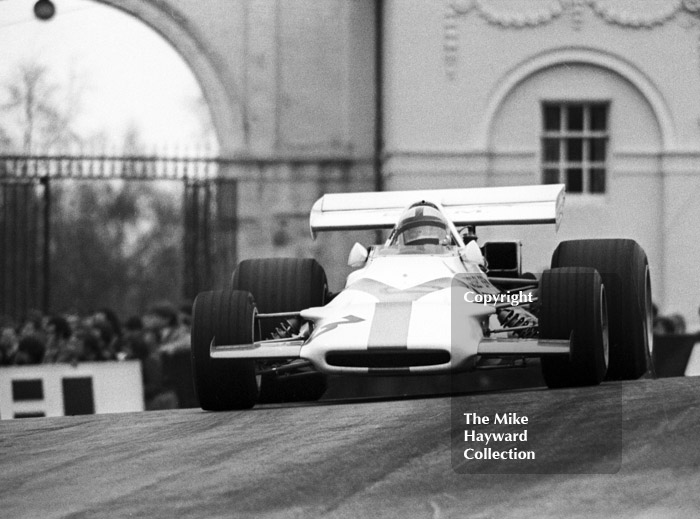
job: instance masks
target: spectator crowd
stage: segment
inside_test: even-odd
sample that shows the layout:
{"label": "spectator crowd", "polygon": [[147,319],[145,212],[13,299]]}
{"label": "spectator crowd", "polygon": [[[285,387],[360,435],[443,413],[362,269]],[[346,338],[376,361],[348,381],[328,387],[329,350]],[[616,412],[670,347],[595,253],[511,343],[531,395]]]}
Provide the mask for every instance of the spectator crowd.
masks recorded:
{"label": "spectator crowd", "polygon": [[[685,318],[679,313],[672,313],[664,316],[660,313],[656,304],[652,305],[653,315],[653,329],[655,335],[683,335],[687,334],[696,335],[700,335],[700,327],[687,324]],[[698,316],[700,319],[700,308],[698,308]]]}
{"label": "spectator crowd", "polygon": [[8,366],[65,363],[75,364],[82,362],[136,360],[141,362],[146,410],[197,406],[191,386],[191,369],[189,364],[191,313],[191,306],[185,305],[178,309],[168,302],[152,306],[143,316],[135,315],[122,322],[111,308],[103,308],[87,316],[69,315],[44,315],[38,311],[32,311],[18,321],[8,317],[0,317],[0,366]]}
{"label": "spectator crowd", "polygon": [[[44,315],[38,311],[32,311],[20,320],[0,316],[0,367],[7,366],[65,363],[76,365],[83,362],[136,360],[141,363],[146,410],[168,409],[180,407],[198,407],[191,380],[190,347],[191,308],[188,304],[177,308],[168,302],[152,306],[143,316],[135,315],[122,322],[111,308],[103,308],[87,316],[71,315]],[[698,334],[698,329],[687,326],[681,314],[661,315],[653,304],[654,335]]]}

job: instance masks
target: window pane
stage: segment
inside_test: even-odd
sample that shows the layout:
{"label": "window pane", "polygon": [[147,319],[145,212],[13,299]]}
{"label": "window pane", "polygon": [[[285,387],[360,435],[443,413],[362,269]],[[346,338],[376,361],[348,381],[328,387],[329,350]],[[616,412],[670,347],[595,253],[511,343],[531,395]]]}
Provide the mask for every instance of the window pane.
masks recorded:
{"label": "window pane", "polygon": [[589,173],[589,184],[591,193],[605,193],[605,168],[592,168]]}
{"label": "window pane", "polygon": [[544,148],[543,153],[543,158],[544,162],[559,162],[560,158],[560,143],[559,139],[543,139],[543,144]]}
{"label": "window pane", "polygon": [[607,128],[607,105],[592,105],[590,109],[591,125],[591,130],[596,131],[605,131]]}
{"label": "window pane", "polygon": [[566,155],[565,160],[569,162],[581,162],[583,159],[583,140],[579,138],[573,139],[566,139]]}
{"label": "window pane", "polygon": [[604,162],[606,159],[606,138],[595,138],[589,140],[589,161],[594,162]]}
{"label": "window pane", "polygon": [[543,172],[543,184],[556,184],[560,182],[559,177],[559,169],[545,169]]}
{"label": "window pane", "polygon": [[570,168],[566,170],[566,188],[568,192],[575,193],[581,193],[583,190],[583,177],[581,168]]}
{"label": "window pane", "polygon": [[567,129],[574,131],[583,131],[583,105],[568,105],[568,120]]}
{"label": "window pane", "polygon": [[544,108],[544,129],[547,131],[559,131],[561,128],[560,122],[561,118],[561,110],[559,106],[545,105]]}

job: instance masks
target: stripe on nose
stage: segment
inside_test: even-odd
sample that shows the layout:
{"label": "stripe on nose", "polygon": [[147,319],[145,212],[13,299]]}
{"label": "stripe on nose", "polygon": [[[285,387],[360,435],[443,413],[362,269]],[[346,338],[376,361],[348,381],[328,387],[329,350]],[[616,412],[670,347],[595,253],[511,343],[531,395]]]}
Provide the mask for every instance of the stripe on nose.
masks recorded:
{"label": "stripe on nose", "polygon": [[386,303],[376,303],[372,322],[368,339],[368,349],[375,348],[384,348],[391,347],[399,349],[406,349],[407,345],[410,319],[412,310],[412,302],[388,302]]}

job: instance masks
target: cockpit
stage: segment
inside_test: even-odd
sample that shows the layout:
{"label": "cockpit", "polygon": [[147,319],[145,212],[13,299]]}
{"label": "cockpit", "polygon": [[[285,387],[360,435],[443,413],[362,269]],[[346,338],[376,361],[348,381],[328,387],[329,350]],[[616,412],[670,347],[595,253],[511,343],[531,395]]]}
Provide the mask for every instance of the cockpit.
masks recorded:
{"label": "cockpit", "polygon": [[398,222],[388,241],[388,247],[396,247],[439,246],[444,247],[457,244],[452,235],[451,227],[441,211],[435,206],[427,202],[418,202],[405,211]]}

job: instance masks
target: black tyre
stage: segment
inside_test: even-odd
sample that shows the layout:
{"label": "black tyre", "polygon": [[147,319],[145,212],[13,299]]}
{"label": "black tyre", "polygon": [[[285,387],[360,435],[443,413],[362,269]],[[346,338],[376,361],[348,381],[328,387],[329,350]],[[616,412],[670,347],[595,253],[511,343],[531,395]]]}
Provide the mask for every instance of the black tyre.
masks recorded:
{"label": "black tyre", "polygon": [[[327,288],[327,279],[323,269],[316,260],[305,258],[271,258],[244,260],[239,264],[232,277],[232,288],[252,293],[259,313],[293,312],[311,307],[325,304]],[[261,328],[261,339],[268,338],[279,323],[271,322],[263,322]]]}
{"label": "black tyre", "polygon": [[[315,259],[303,258],[271,258],[243,260],[233,274],[232,283],[234,289],[252,292],[259,313],[295,312],[311,307],[322,306],[326,303],[328,291],[327,279],[324,270]],[[315,372],[304,372],[295,374],[275,375],[262,375],[260,382],[260,403],[309,401],[318,400],[326,390],[327,382],[325,375]],[[260,339],[270,338],[280,323],[273,321],[260,321]]]}
{"label": "black tyre", "polygon": [[607,380],[631,380],[639,378],[648,371],[653,371],[652,355],[653,351],[653,326],[651,285],[648,261],[645,252],[634,240],[623,239],[568,240],[559,244],[552,257],[552,268],[576,266],[595,268],[600,274],[606,289],[609,316],[610,358]]}
{"label": "black tyre", "polygon": [[217,344],[250,344],[253,340],[253,329],[255,306],[250,293],[236,290],[201,292],[194,301],[191,347],[193,375],[195,390],[202,409],[216,411],[251,408],[255,405],[258,395],[254,360],[210,359],[210,346],[213,340]]}
{"label": "black tyre", "polygon": [[539,334],[542,339],[571,339],[571,353],[569,357],[555,356],[545,356],[541,359],[542,371],[547,387],[554,388],[595,385],[599,384],[605,376],[608,363],[608,321],[605,289],[600,276],[594,269],[573,267],[547,270],[543,272],[540,288],[540,299]]}

